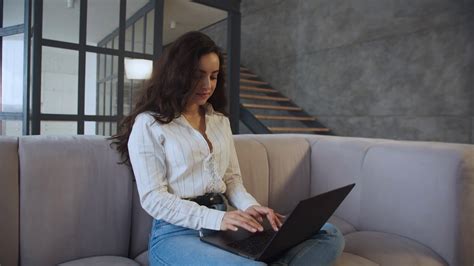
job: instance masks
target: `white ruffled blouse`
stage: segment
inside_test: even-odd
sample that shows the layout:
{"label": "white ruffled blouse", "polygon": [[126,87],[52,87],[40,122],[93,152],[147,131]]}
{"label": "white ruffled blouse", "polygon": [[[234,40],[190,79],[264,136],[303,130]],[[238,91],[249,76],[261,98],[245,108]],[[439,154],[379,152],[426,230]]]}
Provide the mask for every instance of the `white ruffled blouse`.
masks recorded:
{"label": "white ruffled blouse", "polygon": [[258,205],[257,201],[246,190],[243,185],[241,175],[228,118],[216,111],[208,104],[205,117],[206,125],[206,134],[211,143],[213,148],[212,152],[203,136],[191,126],[184,116],[180,116],[168,124],[161,124],[155,121],[150,113],[142,113],[136,117],[128,143],[129,155],[136,181],[142,207],[153,217],[177,225],[195,229],[205,228],[219,231],[224,212],[201,206],[194,202],[182,199],[194,197],[210,192],[225,193],[231,204],[240,210],[244,210],[253,205]]}

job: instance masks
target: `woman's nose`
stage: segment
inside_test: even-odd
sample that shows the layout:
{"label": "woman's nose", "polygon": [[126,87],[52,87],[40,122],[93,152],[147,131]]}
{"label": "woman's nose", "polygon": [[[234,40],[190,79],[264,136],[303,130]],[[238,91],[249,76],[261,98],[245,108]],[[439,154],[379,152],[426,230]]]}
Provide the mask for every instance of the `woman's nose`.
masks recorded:
{"label": "woman's nose", "polygon": [[210,77],[204,77],[202,81],[202,86],[205,88],[210,88],[211,82]]}

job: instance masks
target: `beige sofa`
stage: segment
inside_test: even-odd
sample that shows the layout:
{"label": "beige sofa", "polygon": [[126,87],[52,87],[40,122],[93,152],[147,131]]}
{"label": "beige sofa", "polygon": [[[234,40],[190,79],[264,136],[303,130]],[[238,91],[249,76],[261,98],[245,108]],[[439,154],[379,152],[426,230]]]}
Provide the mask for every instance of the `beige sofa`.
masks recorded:
{"label": "beige sofa", "polygon": [[[304,135],[242,135],[234,137],[246,188],[263,204],[267,204],[284,213],[289,212],[299,200],[353,182],[358,183],[331,220],[345,233],[346,248],[337,265],[474,265],[474,146],[439,143],[390,141],[386,140]],[[118,154],[109,147],[109,142],[102,137],[82,136],[57,137],[29,136],[17,138],[0,137],[0,262],[1,266],[20,265],[42,266],[63,263],[70,265],[147,265],[146,251],[151,219],[139,206],[132,173],[128,167],[117,164]]]}

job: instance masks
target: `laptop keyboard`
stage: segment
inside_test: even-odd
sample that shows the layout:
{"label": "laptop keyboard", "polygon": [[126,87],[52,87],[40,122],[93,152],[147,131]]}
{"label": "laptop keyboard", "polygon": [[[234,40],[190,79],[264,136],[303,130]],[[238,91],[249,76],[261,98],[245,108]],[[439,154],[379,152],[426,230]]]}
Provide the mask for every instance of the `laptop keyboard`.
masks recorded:
{"label": "laptop keyboard", "polygon": [[276,232],[271,229],[262,232],[256,233],[249,237],[244,239],[233,242],[227,245],[231,247],[252,255],[257,255],[261,252],[262,252],[270,240],[275,234]]}

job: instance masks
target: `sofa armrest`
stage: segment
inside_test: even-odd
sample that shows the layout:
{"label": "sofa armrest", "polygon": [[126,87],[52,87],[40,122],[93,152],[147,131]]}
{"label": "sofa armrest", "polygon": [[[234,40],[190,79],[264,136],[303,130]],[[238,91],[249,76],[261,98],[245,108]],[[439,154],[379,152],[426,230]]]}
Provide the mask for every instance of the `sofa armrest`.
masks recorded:
{"label": "sofa armrest", "polygon": [[2,136],[0,139],[0,265],[17,265],[19,252],[18,248],[19,240],[19,182],[18,159],[18,138],[14,137],[8,137]]}

